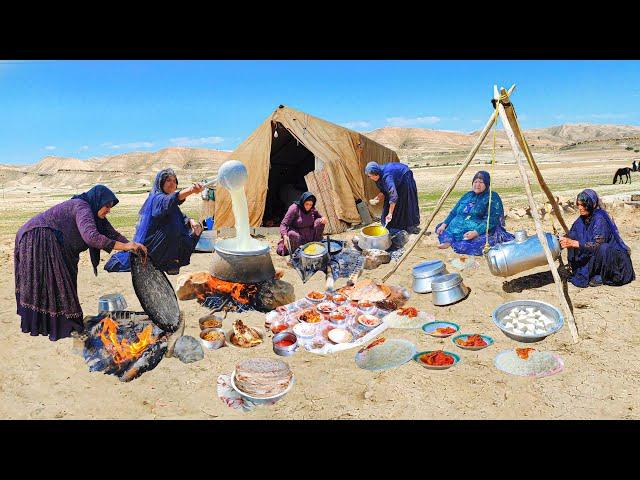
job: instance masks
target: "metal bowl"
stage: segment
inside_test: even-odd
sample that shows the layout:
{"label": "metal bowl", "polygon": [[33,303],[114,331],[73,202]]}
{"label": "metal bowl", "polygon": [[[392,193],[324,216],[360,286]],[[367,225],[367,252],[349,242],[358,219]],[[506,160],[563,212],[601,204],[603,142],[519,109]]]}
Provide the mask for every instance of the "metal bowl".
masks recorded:
{"label": "metal bowl", "polygon": [[127,310],[127,303],[124,296],[119,293],[110,294],[104,295],[99,298],[98,311],[101,312],[124,311]]}
{"label": "metal bowl", "polygon": [[281,398],[287,394],[295,384],[295,376],[292,376],[289,384],[286,389],[282,392],[276,395],[269,397],[254,397],[245,393],[238,388],[235,383],[236,370],[234,369],[231,375],[231,385],[234,390],[244,399],[249,401],[257,405],[262,405]]}
{"label": "metal bowl", "polygon": [[[211,328],[222,328],[223,323],[223,319],[220,317],[214,314],[210,314],[202,317],[198,320],[199,324],[201,330],[203,330]],[[206,325],[207,322],[211,322],[214,320],[218,322],[216,323],[220,323],[218,327]]]}
{"label": "metal bowl", "polygon": [[[204,348],[211,349],[217,349],[221,347],[225,344],[225,334],[223,330],[218,328],[208,328],[200,331],[200,339],[202,344]],[[218,340],[213,341],[204,339],[204,335],[213,331],[218,332],[223,336]]]}
{"label": "metal bowl", "polygon": [[435,306],[443,306],[453,304],[466,298],[470,292],[469,288],[464,285],[462,278],[457,272],[449,274],[438,276],[433,279],[431,284],[432,292],[432,301]]}
{"label": "metal bowl", "polygon": [[[298,346],[297,340],[297,336],[293,333],[289,332],[283,332],[276,334],[273,338],[273,351],[277,354],[283,356],[290,356],[294,354]],[[293,341],[292,345],[288,346],[277,346],[276,343],[284,339]]]}
{"label": "metal bowl", "polygon": [[[533,300],[517,300],[505,303],[497,307],[492,313],[493,321],[500,330],[508,337],[519,342],[528,343],[538,342],[561,329],[564,323],[563,316],[559,309],[550,304],[544,302]],[[508,331],[503,326],[504,318],[512,308],[516,307],[531,307],[539,309],[545,315],[555,321],[555,325],[553,326],[543,334],[533,335],[518,335]]]}

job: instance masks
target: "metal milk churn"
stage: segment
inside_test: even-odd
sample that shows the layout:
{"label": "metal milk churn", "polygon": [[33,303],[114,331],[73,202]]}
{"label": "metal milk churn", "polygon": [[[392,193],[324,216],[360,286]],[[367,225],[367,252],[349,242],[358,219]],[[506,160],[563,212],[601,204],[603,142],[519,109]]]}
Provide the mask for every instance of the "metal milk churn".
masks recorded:
{"label": "metal milk churn", "polygon": [[[490,249],[486,255],[487,262],[492,275],[507,277],[540,266],[547,264],[546,256],[542,245],[536,235],[528,237],[525,229],[514,232],[515,238],[514,240],[495,245]],[[561,249],[558,238],[554,235],[550,233],[544,233],[554,261],[561,256]]]}

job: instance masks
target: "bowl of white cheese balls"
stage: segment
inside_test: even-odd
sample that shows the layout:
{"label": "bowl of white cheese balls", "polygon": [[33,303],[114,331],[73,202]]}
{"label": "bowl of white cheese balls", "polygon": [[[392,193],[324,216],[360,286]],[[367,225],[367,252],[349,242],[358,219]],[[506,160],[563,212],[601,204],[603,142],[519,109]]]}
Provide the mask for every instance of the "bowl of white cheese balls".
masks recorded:
{"label": "bowl of white cheese balls", "polygon": [[556,332],[562,328],[564,321],[562,313],[554,306],[541,301],[531,300],[517,300],[502,304],[494,310],[492,315],[494,323],[501,329],[506,336],[517,341],[526,343],[537,342]]}

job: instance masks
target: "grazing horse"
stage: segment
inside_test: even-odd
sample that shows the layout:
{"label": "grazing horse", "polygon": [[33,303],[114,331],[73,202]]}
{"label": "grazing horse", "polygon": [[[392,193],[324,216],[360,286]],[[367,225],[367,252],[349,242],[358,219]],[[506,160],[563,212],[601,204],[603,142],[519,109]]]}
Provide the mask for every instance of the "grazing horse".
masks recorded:
{"label": "grazing horse", "polygon": [[[620,178],[620,183],[631,183],[631,177],[630,172],[631,174],[632,169],[628,167],[624,167],[626,168],[621,168],[617,170],[614,176],[613,183],[614,184],[616,184],[618,178]],[[625,176],[628,181],[621,181],[623,180],[622,176]]]}

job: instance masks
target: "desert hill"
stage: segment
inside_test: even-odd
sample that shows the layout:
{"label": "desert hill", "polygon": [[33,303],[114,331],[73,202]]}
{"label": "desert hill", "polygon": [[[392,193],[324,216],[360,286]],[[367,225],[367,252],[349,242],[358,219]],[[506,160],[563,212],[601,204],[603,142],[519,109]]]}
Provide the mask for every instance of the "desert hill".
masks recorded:
{"label": "desert hill", "polygon": [[[231,152],[218,150],[199,148],[173,147],[153,152],[132,152],[83,160],[75,158],[46,156],[34,165],[0,165],[0,184],[5,188],[31,189],[36,188],[73,188],[100,183],[106,183],[120,190],[133,189],[143,190],[149,188],[155,173],[163,168],[174,167],[183,183],[213,177],[217,174],[218,167],[231,156]],[[467,133],[417,128],[385,127],[364,134],[370,138],[396,151],[401,160],[415,166],[451,164],[461,161],[477,138],[478,132]],[[628,145],[637,149],[640,144],[640,127],[624,125],[565,124],[556,126],[526,130],[525,135],[532,149],[539,152],[549,152],[553,155],[560,150],[586,150],[611,146],[622,150]],[[503,131],[499,129],[496,136],[496,143],[504,155],[510,156],[509,144]],[[484,142],[479,158],[487,157],[492,139],[491,133]]]}

